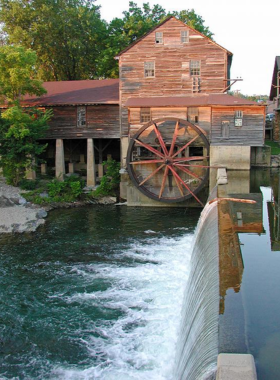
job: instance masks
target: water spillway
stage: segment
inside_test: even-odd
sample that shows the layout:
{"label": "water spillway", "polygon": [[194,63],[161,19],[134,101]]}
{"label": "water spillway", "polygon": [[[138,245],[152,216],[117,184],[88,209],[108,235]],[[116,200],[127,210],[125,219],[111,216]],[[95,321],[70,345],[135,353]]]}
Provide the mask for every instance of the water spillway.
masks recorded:
{"label": "water spillway", "polygon": [[218,332],[219,310],[219,247],[218,224],[218,210],[217,203],[215,202],[210,205],[208,204],[203,211],[198,224],[196,234],[194,241],[191,263],[191,269],[185,294],[185,298],[183,304],[181,328],[176,357],[175,370],[175,378],[182,380],[194,380],[207,378],[215,368],[218,354]]}

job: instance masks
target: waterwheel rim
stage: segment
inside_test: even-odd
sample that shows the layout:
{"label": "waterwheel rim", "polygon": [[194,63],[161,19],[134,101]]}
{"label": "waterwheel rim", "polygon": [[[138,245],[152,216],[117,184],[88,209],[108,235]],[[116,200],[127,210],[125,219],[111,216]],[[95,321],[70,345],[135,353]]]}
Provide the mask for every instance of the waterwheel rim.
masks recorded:
{"label": "waterwheel rim", "polygon": [[[203,130],[199,127],[185,120],[176,118],[164,118],[150,121],[137,131],[137,133],[131,138],[127,154],[127,169],[130,177],[134,185],[144,194],[148,197],[154,200],[167,203],[172,203],[181,202],[193,198],[199,203],[203,205],[200,199],[197,195],[205,186],[208,181],[209,175],[209,143]],[[195,150],[200,152],[199,156],[194,155]]]}

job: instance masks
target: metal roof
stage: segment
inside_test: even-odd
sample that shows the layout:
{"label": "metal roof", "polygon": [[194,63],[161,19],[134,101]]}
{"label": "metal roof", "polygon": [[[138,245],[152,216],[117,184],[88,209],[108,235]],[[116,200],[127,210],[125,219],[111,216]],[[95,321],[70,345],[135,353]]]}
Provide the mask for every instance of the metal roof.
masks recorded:
{"label": "metal roof", "polygon": [[119,104],[119,79],[105,79],[103,80],[90,80],[68,81],[46,82],[43,83],[43,87],[47,90],[48,93],[39,97],[26,95],[22,104],[26,106],[59,106],[72,105],[95,104]]}
{"label": "metal roof", "polygon": [[253,101],[225,94],[220,93],[216,94],[202,94],[192,95],[181,97],[163,97],[141,98],[132,98],[128,99],[125,105],[127,107],[182,107],[186,106],[190,107],[195,106],[241,106],[252,105],[259,106],[259,104]]}

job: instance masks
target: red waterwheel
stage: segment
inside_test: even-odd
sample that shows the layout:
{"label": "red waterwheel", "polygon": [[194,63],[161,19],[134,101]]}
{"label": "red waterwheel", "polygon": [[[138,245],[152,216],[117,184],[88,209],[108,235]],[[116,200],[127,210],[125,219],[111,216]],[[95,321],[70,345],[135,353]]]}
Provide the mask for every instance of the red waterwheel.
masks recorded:
{"label": "red waterwheel", "polygon": [[176,118],[165,118],[151,121],[144,126],[131,138],[127,155],[127,167],[131,180],[140,191],[150,198],[159,201],[169,203],[180,202],[193,197],[202,205],[203,204],[197,195],[204,186],[208,180],[209,174],[209,167],[208,163],[209,153],[209,143],[205,135],[201,129],[187,121]]}

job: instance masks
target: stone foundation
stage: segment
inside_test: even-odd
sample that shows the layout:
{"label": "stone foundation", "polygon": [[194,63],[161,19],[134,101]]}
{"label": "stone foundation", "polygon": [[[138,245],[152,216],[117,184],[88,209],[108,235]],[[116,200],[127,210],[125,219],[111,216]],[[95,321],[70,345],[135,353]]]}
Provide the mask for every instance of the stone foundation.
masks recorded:
{"label": "stone foundation", "polygon": [[250,166],[251,148],[250,146],[210,146],[210,166],[221,166],[231,170],[250,170]]}

